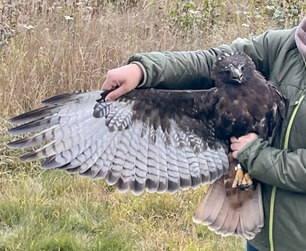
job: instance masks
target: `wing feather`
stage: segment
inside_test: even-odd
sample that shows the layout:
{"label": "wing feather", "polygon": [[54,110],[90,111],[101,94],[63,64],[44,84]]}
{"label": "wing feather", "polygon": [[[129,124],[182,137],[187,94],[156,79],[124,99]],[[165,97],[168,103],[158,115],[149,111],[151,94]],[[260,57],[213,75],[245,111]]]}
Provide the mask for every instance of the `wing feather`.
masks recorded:
{"label": "wing feather", "polygon": [[135,194],[141,194],[144,190],[161,193],[167,191],[172,193],[181,189],[196,188],[203,184],[213,182],[227,172],[228,164],[226,156],[227,149],[220,140],[214,138],[211,122],[203,120],[213,107],[216,90],[190,91],[177,91],[155,90],[134,90],[116,101],[105,103],[104,98],[107,92],[100,91],[84,92],[58,95],[43,101],[44,106],[11,119],[16,126],[9,130],[10,134],[26,136],[8,144],[12,148],[32,148],[32,151],[21,157],[21,161],[31,161],[39,159],[45,159],[41,166],[48,169],[57,168],[88,177],[105,179],[110,185],[114,185],[121,191],[131,191]]}
{"label": "wing feather", "polygon": [[[109,91],[95,91],[61,94],[42,101],[43,107],[30,111],[15,117],[10,120],[15,126],[8,131],[13,135],[24,135],[13,142],[7,143],[10,147],[19,149],[30,148],[30,152],[20,157],[23,162],[44,159],[42,167],[48,169],[56,168],[87,177],[105,179],[108,184],[116,186],[121,192],[130,191],[138,196],[144,191],[162,193],[167,191],[171,193],[190,188],[196,189],[202,184],[213,183],[195,214],[194,221],[207,225],[212,230],[223,235],[236,233],[251,240],[263,227],[263,211],[260,186],[255,190],[249,192],[233,190],[229,192],[228,186],[232,177],[228,171],[228,140],[231,135],[239,136],[251,131],[256,131],[263,139],[274,134],[286,112],[286,99],[271,83],[267,83],[261,74],[256,71],[251,59],[242,52],[229,54],[222,54],[214,65],[212,77],[218,89],[202,90],[170,90],[142,89],[131,91],[115,101],[104,101]],[[225,84],[230,80],[223,73],[223,67],[246,61],[249,70],[245,72],[250,78],[234,92]],[[234,99],[239,100],[234,109],[228,107],[228,102]],[[265,90],[265,95],[258,95],[258,89]],[[237,92],[242,95],[237,99]]]}

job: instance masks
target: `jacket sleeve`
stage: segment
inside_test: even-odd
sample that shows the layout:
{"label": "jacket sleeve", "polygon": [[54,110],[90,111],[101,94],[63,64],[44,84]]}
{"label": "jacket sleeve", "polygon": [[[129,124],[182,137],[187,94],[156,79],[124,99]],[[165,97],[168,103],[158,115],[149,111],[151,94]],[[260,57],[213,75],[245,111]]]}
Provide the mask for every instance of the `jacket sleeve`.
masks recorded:
{"label": "jacket sleeve", "polygon": [[239,39],[229,45],[223,45],[205,50],[174,52],[160,52],[138,53],[129,58],[128,63],[136,63],[140,65],[144,72],[144,81],[138,86],[147,88],[154,87],[172,89],[198,89],[209,88],[213,86],[210,76],[210,70],[217,54],[223,51],[230,52],[243,51],[251,57],[255,63],[258,70],[267,78],[269,78],[269,73],[274,61],[286,39],[293,35],[294,29],[289,30],[282,30],[268,31],[258,36],[247,39]]}
{"label": "jacket sleeve", "polygon": [[300,149],[291,152],[285,149],[277,149],[268,145],[268,141],[258,138],[239,152],[237,157],[240,163],[247,169],[251,176],[258,180],[268,184],[292,191],[306,193],[306,184],[305,180],[306,176],[306,149]]}

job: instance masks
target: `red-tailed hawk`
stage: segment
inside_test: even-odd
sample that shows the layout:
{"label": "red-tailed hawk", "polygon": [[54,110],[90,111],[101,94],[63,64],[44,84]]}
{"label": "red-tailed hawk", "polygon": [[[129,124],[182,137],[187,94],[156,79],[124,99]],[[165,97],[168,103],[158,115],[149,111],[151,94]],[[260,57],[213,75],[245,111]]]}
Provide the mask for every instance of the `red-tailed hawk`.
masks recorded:
{"label": "red-tailed hawk", "polygon": [[267,82],[261,74],[255,70],[255,66],[251,59],[243,52],[229,54],[225,53],[218,56],[212,70],[212,77],[216,86],[208,90],[175,90],[141,89],[134,90],[124,95],[115,101],[104,101],[108,91],[91,91],[58,95],[43,101],[43,107],[20,115],[9,120],[16,126],[8,130],[13,135],[28,134],[24,138],[7,144],[14,148],[23,148],[34,147],[33,151],[21,157],[22,162],[44,159],[42,167],[48,169],[56,168],[87,177],[105,179],[108,184],[116,186],[122,192],[130,191],[137,195],[145,191],[162,193],[167,191],[171,193],[191,188],[195,189],[204,184],[212,184],[194,216],[195,221],[206,225],[211,229],[224,235],[237,233],[251,240],[263,227],[263,214],[260,184],[251,187],[245,191],[237,187],[232,189],[235,161],[228,158],[229,150],[229,137],[234,136],[238,137],[249,132],[255,132],[267,140],[285,113],[285,99],[274,86]]}

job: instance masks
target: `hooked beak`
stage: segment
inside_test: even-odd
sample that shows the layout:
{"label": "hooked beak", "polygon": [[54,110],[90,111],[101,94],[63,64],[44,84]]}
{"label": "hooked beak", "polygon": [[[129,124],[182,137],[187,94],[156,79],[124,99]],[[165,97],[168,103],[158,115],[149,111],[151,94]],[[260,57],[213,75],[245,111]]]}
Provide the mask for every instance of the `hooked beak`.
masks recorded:
{"label": "hooked beak", "polygon": [[231,69],[231,79],[236,82],[241,83],[242,81],[243,75],[241,69],[236,68],[232,68],[234,69]]}

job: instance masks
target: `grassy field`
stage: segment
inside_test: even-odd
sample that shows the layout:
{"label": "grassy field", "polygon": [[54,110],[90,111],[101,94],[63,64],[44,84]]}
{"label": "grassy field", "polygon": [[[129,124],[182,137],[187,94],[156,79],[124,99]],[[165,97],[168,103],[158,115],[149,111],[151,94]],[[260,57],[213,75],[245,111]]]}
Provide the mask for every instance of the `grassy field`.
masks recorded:
{"label": "grassy field", "polygon": [[192,215],[197,205],[205,193],[206,187],[193,191],[184,192],[173,195],[143,195],[136,198],[130,194],[120,194],[100,180],[84,179],[56,171],[42,171],[38,163],[22,164],[18,161],[19,152],[7,149],[5,143],[10,140],[6,130],[10,125],[6,121],[9,117],[38,106],[42,99],[57,93],[82,89],[95,89],[100,88],[107,70],[124,64],[129,56],[136,52],[159,50],[190,50],[203,49],[223,43],[228,43],[238,37],[249,37],[270,28],[281,28],[294,26],[305,13],[305,4],[301,1],[259,1],[249,0],[235,1],[231,0],[175,1],[128,0],[114,1],[63,1],[30,0],[0,1],[1,14],[0,25],[0,96],[1,100],[0,119],[0,251],[37,250],[59,251],[74,250],[203,250],[208,251],[229,250],[244,250],[244,241],[238,237],[223,238],[192,222]]}

